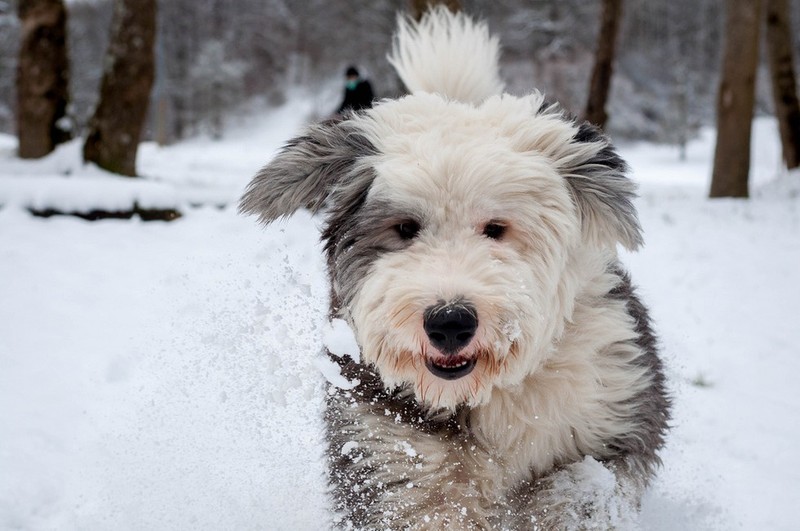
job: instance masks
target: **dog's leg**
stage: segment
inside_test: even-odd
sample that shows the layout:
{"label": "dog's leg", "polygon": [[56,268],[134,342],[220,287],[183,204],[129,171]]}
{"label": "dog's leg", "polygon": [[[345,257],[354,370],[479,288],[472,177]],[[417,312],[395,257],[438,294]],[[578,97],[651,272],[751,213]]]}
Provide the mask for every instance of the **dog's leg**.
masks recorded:
{"label": "dog's leg", "polygon": [[621,460],[600,463],[589,456],[582,461],[563,466],[552,473],[525,486],[521,491],[522,506],[509,528],[514,529],[532,529],[544,531],[557,530],[561,531],[606,530],[624,531],[639,528],[638,521],[639,503],[644,486],[630,472],[627,463]]}
{"label": "dog's leg", "polygon": [[[409,415],[392,404],[354,402],[333,404],[329,401],[329,427],[331,438],[330,452],[336,509],[341,516],[340,526],[345,528],[368,529],[442,529],[465,530],[492,529],[501,501],[498,497],[503,476],[500,466],[484,451],[462,434],[453,419],[433,424],[428,417],[423,427]],[[331,415],[335,415],[335,426],[330,425]]]}

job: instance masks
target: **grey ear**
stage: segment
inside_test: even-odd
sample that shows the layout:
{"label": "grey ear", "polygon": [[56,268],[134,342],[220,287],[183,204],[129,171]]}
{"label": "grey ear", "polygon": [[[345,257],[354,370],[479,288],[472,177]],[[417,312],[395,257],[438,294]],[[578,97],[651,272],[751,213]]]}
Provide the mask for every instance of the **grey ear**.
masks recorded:
{"label": "grey ear", "polygon": [[354,128],[350,120],[329,120],[308,127],[303,135],[288,142],[270,163],[259,171],[249,184],[239,204],[239,212],[247,214],[257,214],[261,222],[267,223],[291,214],[301,208],[308,208],[314,213],[321,208],[336,182],[350,173],[360,157],[374,154],[375,150],[369,141]]}
{"label": "grey ear", "polygon": [[571,141],[587,155],[564,174],[580,212],[583,231],[590,239],[612,245],[618,242],[630,250],[634,250],[643,244],[641,229],[633,200],[636,196],[636,184],[625,176],[629,167],[618,155],[608,139],[596,126],[586,122],[581,125]]}

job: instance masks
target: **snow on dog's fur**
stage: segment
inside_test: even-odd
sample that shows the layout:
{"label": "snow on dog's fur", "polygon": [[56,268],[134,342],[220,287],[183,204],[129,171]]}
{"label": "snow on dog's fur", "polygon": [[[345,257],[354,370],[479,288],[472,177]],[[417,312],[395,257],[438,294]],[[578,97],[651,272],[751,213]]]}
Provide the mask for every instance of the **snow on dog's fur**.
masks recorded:
{"label": "snow on dog's fur", "polygon": [[330,390],[326,413],[332,486],[338,524],[344,528],[517,529],[625,528],[635,526],[637,501],[655,469],[668,418],[668,401],[650,322],[616,256],[617,244],[635,250],[642,242],[633,202],[634,186],[625,176],[626,167],[604,135],[592,125],[576,123],[537,92],[521,98],[503,94],[497,66],[498,46],[483,24],[438,7],[417,23],[401,18],[391,61],[413,94],[343,118],[309,126],[254,178],[240,208],[267,223],[305,207],[325,213],[324,239],[331,281],[331,314],[350,323],[362,352],[358,361],[329,354],[354,387]]}

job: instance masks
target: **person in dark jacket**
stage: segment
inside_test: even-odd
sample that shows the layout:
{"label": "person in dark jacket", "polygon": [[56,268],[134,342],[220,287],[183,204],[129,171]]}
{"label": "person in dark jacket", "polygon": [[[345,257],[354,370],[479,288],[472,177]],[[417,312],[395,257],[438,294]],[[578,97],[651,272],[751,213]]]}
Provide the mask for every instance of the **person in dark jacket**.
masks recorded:
{"label": "person in dark jacket", "polygon": [[355,67],[351,66],[346,69],[346,81],[344,99],[337,111],[338,115],[347,110],[359,110],[371,107],[374,97],[371,85],[367,80],[360,77],[358,70]]}

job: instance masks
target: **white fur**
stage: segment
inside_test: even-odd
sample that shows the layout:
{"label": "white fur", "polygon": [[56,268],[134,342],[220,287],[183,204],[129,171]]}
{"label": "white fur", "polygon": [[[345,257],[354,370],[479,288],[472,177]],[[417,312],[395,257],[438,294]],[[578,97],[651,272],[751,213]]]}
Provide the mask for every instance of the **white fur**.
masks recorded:
{"label": "white fur", "polygon": [[[487,400],[494,386],[514,386],[540,363],[552,337],[559,333],[559,320],[540,316],[552,311],[560,274],[566,260],[565,250],[580,241],[576,213],[562,180],[542,155],[515,149],[512,134],[499,136],[488,143],[483,133],[489,120],[502,121],[491,105],[487,109],[446,101],[434,95],[418,95],[375,108],[374,121],[364,125],[383,154],[374,161],[378,175],[370,191],[370,200],[385,200],[428,215],[419,237],[409,249],[380,258],[350,308],[367,362],[377,363],[386,384],[413,383],[419,399],[436,407],[453,408],[464,401],[474,406]],[[450,301],[463,297],[476,305],[481,320],[472,348],[492,353],[481,358],[474,374],[453,382],[444,382],[427,371],[423,363],[428,346],[422,326],[423,310],[441,300]],[[489,241],[480,231],[489,220],[502,220],[510,225],[504,242]],[[529,113],[527,102],[507,107],[505,117],[511,117],[522,109]],[[511,344],[525,345],[525,352],[510,356]]]}
{"label": "white fur", "polygon": [[[543,99],[537,93],[526,98],[494,97],[478,107],[444,100],[436,95],[417,95],[376,107],[359,125],[382,153],[371,161],[378,173],[369,195],[370,201],[384,200],[427,215],[418,239],[406,251],[382,256],[347,310],[367,362],[377,364],[387,385],[412,384],[420,400],[434,407],[454,408],[462,402],[477,406],[488,401],[494,388],[516,387],[550,356],[573,312],[575,302],[588,278],[600,275],[615,258],[614,249],[581,235],[579,214],[557,169],[570,165],[585,148],[569,151],[562,148],[575,133],[575,126],[549,115],[534,115]],[[481,321],[471,349],[482,353],[476,372],[453,383],[433,376],[424,366],[425,355],[431,350],[421,324],[424,310],[438,301],[450,301],[464,298],[475,304]],[[503,241],[489,240],[480,231],[489,220],[501,221],[509,226]],[[579,253],[587,244],[596,250]]]}
{"label": "white fur", "polygon": [[462,102],[479,103],[489,97],[501,93],[504,85],[499,76],[499,59],[500,49],[498,39],[491,36],[485,23],[475,21],[463,13],[453,14],[441,5],[427,12],[420,22],[416,23],[405,17],[399,17],[392,51],[388,58],[411,93],[427,92],[438,93]]}

